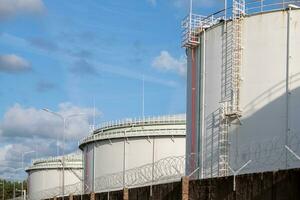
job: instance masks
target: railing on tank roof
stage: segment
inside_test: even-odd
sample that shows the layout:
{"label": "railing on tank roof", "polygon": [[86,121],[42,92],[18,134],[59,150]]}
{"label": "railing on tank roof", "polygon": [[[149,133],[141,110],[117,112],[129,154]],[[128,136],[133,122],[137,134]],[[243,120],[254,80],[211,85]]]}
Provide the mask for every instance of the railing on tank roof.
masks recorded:
{"label": "railing on tank roof", "polygon": [[[46,164],[38,165],[34,165],[26,168],[25,171],[27,171],[39,169],[53,169],[58,168],[58,169],[62,168],[62,164],[58,163],[55,164],[51,163],[44,163]],[[71,168],[82,169],[83,167],[82,163],[66,163],[65,166],[65,168]]]}
{"label": "railing on tank roof", "polygon": [[[200,42],[199,34],[203,29],[208,28],[216,24],[223,20],[228,20],[232,19],[232,7],[228,7],[228,8],[220,10],[207,16],[199,15],[193,13],[188,15],[182,20],[181,27],[183,28],[182,33],[182,47],[190,47],[194,45],[198,45]],[[287,8],[291,4],[295,5],[300,6],[300,0],[253,0],[251,1],[246,1],[246,16],[261,13],[273,11],[283,10]]]}
{"label": "railing on tank roof", "polygon": [[148,117],[130,118],[106,122],[103,123],[97,126],[96,125],[96,130],[99,129],[105,129],[114,127],[120,127],[128,125],[134,125],[147,124],[152,123],[150,124],[162,123],[162,122],[166,123],[181,122],[185,121],[185,114],[179,114],[177,115],[172,115],[158,116]]}
{"label": "railing on tank roof", "polygon": [[[58,156],[56,157],[53,156],[44,158],[33,159],[31,163],[32,163],[32,165],[43,163],[58,162],[60,162],[62,160],[62,156]],[[78,153],[76,154],[72,154],[66,155],[64,159],[67,161],[75,161],[75,162],[77,161],[82,162],[82,155]]]}
{"label": "railing on tank roof", "polygon": [[[150,136],[151,135],[167,135],[165,134],[173,135],[180,135],[185,134],[185,128],[170,128],[168,129],[154,129],[134,130],[127,130],[127,134],[124,130],[118,130],[106,132],[100,132],[96,134],[93,134],[84,138],[80,141],[79,140],[79,145],[93,141],[103,139],[111,139],[119,137],[132,137],[141,135],[141,131],[144,135]],[[168,134],[171,132],[173,134]]]}

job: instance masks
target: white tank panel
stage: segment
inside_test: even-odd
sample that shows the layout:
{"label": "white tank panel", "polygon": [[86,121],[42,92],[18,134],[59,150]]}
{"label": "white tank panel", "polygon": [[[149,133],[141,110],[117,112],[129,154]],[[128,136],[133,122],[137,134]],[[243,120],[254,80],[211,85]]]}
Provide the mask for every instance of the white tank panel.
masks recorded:
{"label": "white tank panel", "polygon": [[[237,169],[251,159],[251,163],[241,173],[283,169],[300,166],[296,159],[285,147],[285,144],[300,156],[300,125],[299,121],[300,115],[300,58],[299,54],[300,48],[300,9],[291,9],[293,10],[274,11],[245,16],[241,22],[241,37],[242,41],[241,58],[240,104],[241,116],[229,125],[228,133],[229,163],[232,168]],[[222,162],[218,156],[220,152],[217,145],[220,128],[218,118],[219,114],[213,111],[222,108],[221,102],[223,72],[224,62],[224,51],[226,54],[226,47],[224,30],[227,23],[227,32],[230,36],[232,29],[232,21],[227,19],[226,23],[222,20],[200,33],[201,43],[196,49],[202,51],[205,61],[196,67],[205,68],[205,89],[203,93],[205,100],[204,104],[205,126],[205,131],[202,136],[201,130],[197,131],[201,145],[201,152],[204,157],[204,162],[202,167],[204,171],[204,177],[217,176],[219,173],[211,174],[212,168],[216,167],[215,163]],[[189,69],[191,66],[191,55],[188,56]],[[232,42],[229,38],[227,45],[229,50]],[[191,95],[189,95],[188,104],[192,104]],[[191,120],[191,110],[186,117]],[[198,100],[197,104],[201,108],[202,101]],[[228,49],[227,56],[231,58],[231,53]],[[196,92],[201,92],[201,88],[197,87]],[[196,120],[201,114],[201,110],[197,114]],[[289,67],[289,73],[287,78],[287,67]],[[197,56],[198,60],[203,58]],[[217,123],[212,124],[215,119]],[[201,83],[201,79],[196,81]]]}
{"label": "white tank panel", "polygon": [[131,169],[152,162],[152,156],[153,138],[149,138],[148,142],[148,138],[142,137],[139,138],[134,138],[128,139],[125,144],[126,149],[125,152],[125,157],[126,162],[125,169]]}
{"label": "white tank panel", "polygon": [[[28,174],[28,196],[30,200],[38,200],[43,199],[52,198],[56,196],[61,196],[62,192],[61,188],[63,181],[63,172],[61,163],[62,157],[49,157],[51,158],[40,159],[34,160],[31,166],[25,170]],[[83,170],[82,169],[82,154],[71,154],[65,156],[65,174],[64,172],[65,195],[69,195],[71,193],[77,193],[81,191],[82,186],[82,182],[81,182]],[[76,187],[69,187],[69,185],[76,185]]]}
{"label": "white tank panel", "polygon": [[[94,162],[90,159],[85,158],[85,168],[93,168],[94,176],[90,170],[85,172],[85,177],[93,177],[93,181],[89,179],[85,179],[85,183],[93,182],[92,189],[96,191],[102,190],[101,188],[106,186],[106,177],[109,177],[114,174],[118,174],[124,170],[129,170],[143,166],[167,157],[176,156],[181,156],[185,155],[185,132],[186,128],[185,119],[185,115],[177,115],[173,116],[165,116],[161,117],[147,118],[140,120],[128,122],[121,121],[95,130],[93,135],[87,137],[81,142],[80,147],[85,153],[86,151],[94,146]],[[112,182],[117,181],[115,177]],[[111,184],[109,180],[107,184]]]}
{"label": "white tank panel", "polygon": [[[222,58],[222,43],[222,38],[223,30],[222,32],[223,26],[218,26],[218,27],[208,30],[205,34],[205,71],[205,116],[208,116],[219,108],[220,104],[214,99],[221,99],[221,82]],[[210,67],[215,66],[217,67]],[[203,38],[204,41],[204,35]]]}
{"label": "white tank panel", "polygon": [[94,168],[94,143],[92,143],[92,144],[88,146],[83,150],[84,160],[84,172],[85,188],[85,192],[90,192],[93,190],[93,186]]}
{"label": "white tank panel", "polygon": [[[250,159],[255,160],[250,152],[255,150],[256,154],[256,160],[259,160],[260,164],[252,164],[251,172],[282,169],[286,167],[285,158],[285,149],[284,149],[286,133],[286,104],[287,106],[286,94],[287,45],[288,34],[287,25],[288,17],[287,12],[272,12],[261,15],[257,15],[249,17],[244,20],[243,45],[243,55],[242,76],[243,80],[241,88],[242,126],[236,131],[232,131],[231,136],[232,149],[232,165],[238,167]],[[296,55],[300,47],[299,37],[295,37],[296,33],[300,34],[300,28],[295,26],[295,20],[290,27],[290,31],[291,35],[290,40],[290,52],[291,56],[289,68],[290,68],[290,81],[289,83],[291,92],[289,106],[289,125],[294,134],[300,131],[299,123],[294,123],[299,117],[299,112],[300,106],[299,101],[299,81],[294,81],[300,71],[299,65],[300,63]],[[299,10],[297,11],[292,11],[293,18],[299,20]],[[235,159],[237,154],[240,159]]]}
{"label": "white tank panel", "polygon": [[99,141],[95,143],[95,163],[94,167],[95,173],[95,178],[99,177],[103,175],[117,172],[122,171],[123,167],[123,145],[123,139],[115,139],[112,141],[107,140],[101,141]]}

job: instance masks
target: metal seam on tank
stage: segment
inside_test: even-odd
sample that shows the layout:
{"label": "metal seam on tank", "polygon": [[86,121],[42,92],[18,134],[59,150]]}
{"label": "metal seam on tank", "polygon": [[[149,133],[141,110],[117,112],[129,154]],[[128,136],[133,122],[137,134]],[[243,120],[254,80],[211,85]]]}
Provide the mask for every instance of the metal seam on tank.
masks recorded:
{"label": "metal seam on tank", "polygon": [[[194,49],[191,49],[192,59],[191,57],[192,64],[192,68],[191,73],[192,71],[192,85],[191,89],[192,95],[192,101],[191,105],[192,113],[192,131],[191,136],[192,134],[191,147],[191,152],[194,153],[195,153],[195,77],[196,73],[195,72],[195,54]],[[191,156],[191,162],[194,163],[194,156]],[[195,169],[191,169],[192,171]]]}

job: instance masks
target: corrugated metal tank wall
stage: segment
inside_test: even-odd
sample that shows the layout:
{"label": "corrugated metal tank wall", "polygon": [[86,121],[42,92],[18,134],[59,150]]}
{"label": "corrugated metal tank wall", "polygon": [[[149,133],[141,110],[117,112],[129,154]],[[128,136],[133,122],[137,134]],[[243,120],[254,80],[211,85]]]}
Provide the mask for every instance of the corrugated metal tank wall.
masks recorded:
{"label": "corrugated metal tank wall", "polygon": [[[234,167],[239,167],[248,160],[253,160],[248,171],[259,171],[274,170],[299,166],[294,160],[293,156],[283,147],[287,145],[296,151],[300,154],[299,142],[300,130],[300,124],[297,122],[300,116],[300,84],[299,79],[300,67],[300,60],[299,56],[300,48],[300,10],[290,10],[290,17],[287,11],[273,12],[260,15],[254,15],[245,19],[243,35],[243,57],[242,74],[243,80],[241,89],[242,125],[239,129],[233,130],[230,135],[231,151],[231,165]],[[286,78],[287,68],[289,64],[289,79]],[[287,83],[290,92],[286,92]],[[291,142],[297,142],[294,146]],[[290,26],[287,25],[290,20]],[[288,37],[290,41],[288,46]],[[289,97],[287,101],[287,93]]]}
{"label": "corrugated metal tank wall", "polygon": [[[62,156],[58,157],[53,157],[42,159],[34,160],[32,164],[26,171],[28,174],[28,199],[34,200],[52,198],[55,196],[58,196],[62,194],[63,175],[62,164]],[[65,168],[64,175],[65,195],[69,195],[71,193],[81,193],[82,189],[82,175],[83,171],[81,154],[70,154],[65,156]]]}
{"label": "corrugated metal tank wall", "polygon": [[[237,120],[229,126],[229,136],[230,166],[236,170],[249,160],[253,160],[241,173],[281,169],[300,166],[293,155],[284,148],[286,144],[299,155],[300,151],[300,125],[299,121],[300,115],[300,81],[299,77],[300,71],[300,10],[290,10],[290,17],[287,10],[283,11],[269,12],[245,17],[242,23],[242,47],[241,97],[240,104],[242,109],[241,126]],[[205,69],[205,79],[201,78],[201,73],[197,72],[197,88],[198,96],[204,95],[204,132],[201,136],[201,129],[197,128],[194,144],[200,144],[200,153],[204,157],[198,166],[203,169],[203,177],[218,176],[219,153],[218,146],[219,124],[219,113],[222,89],[222,78],[224,78],[224,64],[229,57],[225,55],[224,44],[225,23],[228,29],[232,26],[231,21],[223,21],[201,33],[201,43],[194,51],[203,51],[205,57],[198,55],[196,60],[203,60],[195,65],[197,69]],[[198,108],[201,107],[201,98],[197,98],[195,109],[196,117],[192,121],[192,83],[193,77],[191,61],[192,57],[189,49],[188,55],[187,120],[187,155],[191,153],[192,135],[192,125],[201,123],[201,113]],[[192,171],[188,168],[195,169],[187,162],[187,174]],[[288,81],[286,77],[287,65],[289,65],[289,76]],[[204,80],[204,89],[201,94],[201,84]],[[290,92],[286,93],[287,80]],[[289,46],[289,51],[287,51],[288,45],[288,38],[290,39]],[[290,26],[287,25],[290,19]]]}
{"label": "corrugated metal tank wall", "polygon": [[[114,187],[113,183],[108,183],[107,181],[114,173],[118,174],[122,172],[153,163],[165,158],[185,155],[185,147],[186,143],[185,138],[186,133],[185,114],[179,118],[177,118],[178,122],[166,121],[163,120],[157,123],[147,122],[143,124],[134,123],[119,126],[118,124],[109,128],[101,128],[95,132],[94,139],[81,143],[80,146],[84,153],[84,171],[85,177],[84,181],[87,186],[85,191],[87,192],[107,190],[110,184]],[[115,178],[111,181],[116,182],[115,186],[118,187],[122,186],[122,180],[118,180]]]}

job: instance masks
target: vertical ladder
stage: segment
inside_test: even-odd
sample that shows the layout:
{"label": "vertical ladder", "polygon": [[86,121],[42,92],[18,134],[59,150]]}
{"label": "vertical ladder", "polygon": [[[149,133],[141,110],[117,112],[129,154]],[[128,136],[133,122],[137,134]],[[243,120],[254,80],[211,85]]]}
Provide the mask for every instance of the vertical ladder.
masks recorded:
{"label": "vertical ladder", "polygon": [[223,65],[221,87],[221,106],[220,110],[219,145],[219,176],[225,176],[229,175],[228,167],[229,161],[229,148],[228,133],[229,127],[233,121],[238,120],[241,115],[240,104],[240,92],[241,76],[242,54],[242,21],[245,14],[245,0],[233,0],[232,7],[232,24],[226,24],[225,30],[223,36]]}
{"label": "vertical ladder", "polygon": [[232,80],[231,78],[232,84],[232,90],[231,107],[229,110],[228,114],[236,116],[240,116],[240,89],[241,75],[242,53],[242,21],[245,14],[245,0],[233,0],[232,27]]}
{"label": "vertical ladder", "polygon": [[229,154],[229,147],[228,136],[229,120],[227,116],[225,115],[226,107],[225,103],[223,104],[222,105],[220,111],[220,118],[219,137],[219,164],[218,169],[219,167],[219,171],[218,175],[221,176],[228,176],[228,172]]}

